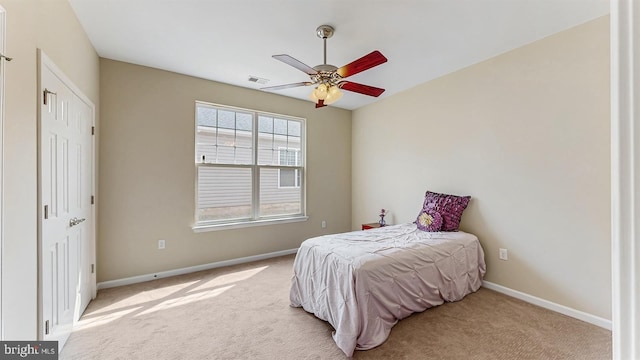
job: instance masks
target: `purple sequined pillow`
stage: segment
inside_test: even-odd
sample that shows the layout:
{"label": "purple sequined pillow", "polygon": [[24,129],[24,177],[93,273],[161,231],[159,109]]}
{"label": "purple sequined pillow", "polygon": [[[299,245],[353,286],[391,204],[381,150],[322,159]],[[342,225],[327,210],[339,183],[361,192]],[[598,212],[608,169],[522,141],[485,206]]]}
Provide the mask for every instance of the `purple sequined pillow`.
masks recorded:
{"label": "purple sequined pillow", "polygon": [[428,210],[426,211],[422,211],[418,216],[415,222],[417,226],[417,228],[423,231],[432,232],[440,231],[442,227],[443,221],[441,214],[436,211],[432,210]]}
{"label": "purple sequined pillow", "polygon": [[421,212],[428,211],[434,211],[439,213],[442,217],[442,226],[441,231],[458,231],[458,229],[462,214],[466,208],[470,200],[471,196],[459,196],[447,194],[443,194],[427,191]]}

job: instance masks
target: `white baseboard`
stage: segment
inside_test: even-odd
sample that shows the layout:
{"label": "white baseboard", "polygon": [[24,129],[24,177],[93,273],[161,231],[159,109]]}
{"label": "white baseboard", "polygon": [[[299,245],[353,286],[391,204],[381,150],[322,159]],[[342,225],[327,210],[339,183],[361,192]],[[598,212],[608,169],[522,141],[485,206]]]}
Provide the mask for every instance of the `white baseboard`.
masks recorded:
{"label": "white baseboard", "polygon": [[611,330],[612,328],[612,321],[571,308],[546,300],[512,289],[493,283],[487,281],[483,281],[483,287],[524,301],[577,319],[581,320],[606,329]]}
{"label": "white baseboard", "polygon": [[251,256],[227,260],[206,264],[183,268],[156,273],[152,274],[148,274],[120,279],[101,282],[97,284],[97,290],[132,284],[173,276],[222,267],[262,260],[296,253],[298,248],[286,250]]}

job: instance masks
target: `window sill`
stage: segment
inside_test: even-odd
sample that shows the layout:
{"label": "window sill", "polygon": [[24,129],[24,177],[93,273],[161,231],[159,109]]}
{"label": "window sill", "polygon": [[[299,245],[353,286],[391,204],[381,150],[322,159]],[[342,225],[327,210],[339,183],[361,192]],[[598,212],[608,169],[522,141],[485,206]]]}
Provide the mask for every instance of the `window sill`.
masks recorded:
{"label": "window sill", "polygon": [[223,230],[269,225],[290,223],[297,222],[308,221],[308,216],[299,215],[301,216],[295,216],[284,218],[270,219],[266,219],[247,221],[232,222],[228,223],[212,224],[208,224],[196,225],[192,226],[192,230],[196,233]]}

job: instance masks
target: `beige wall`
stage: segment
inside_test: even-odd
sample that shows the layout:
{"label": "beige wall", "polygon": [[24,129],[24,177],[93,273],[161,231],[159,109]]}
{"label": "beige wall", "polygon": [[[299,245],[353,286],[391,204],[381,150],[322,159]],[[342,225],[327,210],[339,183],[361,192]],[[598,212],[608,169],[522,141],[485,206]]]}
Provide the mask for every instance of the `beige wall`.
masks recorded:
{"label": "beige wall", "polygon": [[72,81],[98,106],[99,83],[98,57],[66,0],[0,0],[0,5],[5,8],[7,19],[7,55],[14,59],[6,65],[4,136],[4,212],[3,233],[4,243],[2,264],[3,276],[2,290],[5,339],[10,340],[36,339],[37,333],[37,129],[37,48],[41,48]]}
{"label": "beige wall", "polygon": [[[396,223],[414,221],[426,190],[473,196],[472,200],[464,215],[460,229],[477,234],[485,250],[488,269],[485,280],[607,319],[611,319],[610,244],[609,35],[609,18],[603,17],[435,80],[355,111],[353,115],[353,216],[352,229],[358,229],[361,223],[376,220],[380,207],[389,208],[392,213],[390,220]],[[498,248],[508,248],[509,261],[498,260]]]}
{"label": "beige wall", "polygon": [[[101,130],[99,193],[98,278],[99,282],[295,248],[306,238],[324,233],[347,231],[351,225],[351,112],[331,107],[316,110],[311,102],[296,100],[265,92],[237,87],[150,68],[104,59],[100,60]],[[194,109],[197,100],[307,118],[307,208],[309,221],[303,222],[200,233],[194,233],[191,228],[195,212]],[[157,250],[157,239],[166,239],[166,250]],[[321,220],[327,220],[327,229],[321,229]]]}

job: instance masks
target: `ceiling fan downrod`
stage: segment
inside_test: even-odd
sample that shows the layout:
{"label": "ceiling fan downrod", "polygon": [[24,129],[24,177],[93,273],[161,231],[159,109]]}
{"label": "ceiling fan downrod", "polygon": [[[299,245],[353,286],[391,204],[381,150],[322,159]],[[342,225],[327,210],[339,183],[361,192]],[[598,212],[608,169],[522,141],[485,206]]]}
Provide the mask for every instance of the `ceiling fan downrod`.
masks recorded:
{"label": "ceiling fan downrod", "polygon": [[321,25],[316,29],[316,33],[319,38],[323,39],[324,47],[324,60],[323,64],[327,66],[327,39],[333,36],[334,32],[335,31],[333,27],[329,25]]}

